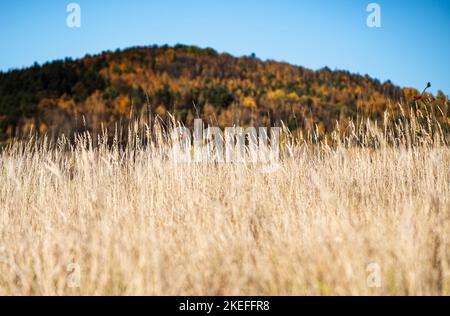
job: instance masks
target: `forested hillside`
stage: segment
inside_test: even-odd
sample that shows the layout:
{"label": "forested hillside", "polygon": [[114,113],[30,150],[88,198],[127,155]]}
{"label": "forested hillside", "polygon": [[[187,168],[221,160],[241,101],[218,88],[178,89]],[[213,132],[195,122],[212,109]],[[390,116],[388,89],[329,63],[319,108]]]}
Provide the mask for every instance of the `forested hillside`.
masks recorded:
{"label": "forested hillside", "polygon": [[[227,54],[221,54],[213,50],[189,46],[178,45],[174,47],[164,46],[138,47],[86,57],[78,60],[66,59],[24,69],[0,73],[0,140],[26,135],[31,127],[43,134],[56,135],[63,133],[68,135],[86,128],[96,132],[103,126],[112,127],[119,122],[127,123],[130,118],[156,116],[166,119],[168,112],[189,126],[197,114],[207,122],[222,127],[234,124],[243,125],[268,126],[284,121],[291,130],[315,127],[323,132],[330,130],[336,121],[342,122],[360,116],[368,116],[375,119],[381,118],[384,111],[389,108],[395,109],[397,101],[408,105],[420,92],[414,89],[403,89],[388,82],[382,83],[378,80],[344,71],[332,71],[327,68],[315,71],[281,62],[262,61],[253,55],[237,58]],[[439,92],[435,100],[448,113],[444,94]]]}

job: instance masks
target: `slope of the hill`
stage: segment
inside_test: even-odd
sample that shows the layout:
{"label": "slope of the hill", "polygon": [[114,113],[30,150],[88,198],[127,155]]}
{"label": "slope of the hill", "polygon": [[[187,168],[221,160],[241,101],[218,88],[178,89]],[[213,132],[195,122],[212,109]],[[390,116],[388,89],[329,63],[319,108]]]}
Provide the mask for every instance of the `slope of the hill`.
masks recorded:
{"label": "slope of the hill", "polygon": [[269,126],[282,119],[292,129],[308,128],[317,124],[318,129],[329,130],[335,121],[364,114],[373,117],[380,117],[385,109],[408,96],[419,92],[412,90],[403,90],[389,82],[382,83],[367,76],[356,75],[345,71],[332,71],[327,68],[315,71],[281,62],[262,61],[252,56],[236,58],[228,54],[220,54],[213,50],[189,46],[178,45],[174,47],[164,46],[137,47],[121,51],[109,52],[76,60],[66,59],[24,69],[0,73],[0,140],[24,134],[33,126],[40,132],[55,135],[59,133],[70,134],[85,127],[96,132],[102,124],[109,127],[119,122],[126,122],[131,116],[152,114],[164,117],[168,111],[189,126],[196,115],[200,115],[206,122],[223,127],[232,124],[246,125],[250,124]]}

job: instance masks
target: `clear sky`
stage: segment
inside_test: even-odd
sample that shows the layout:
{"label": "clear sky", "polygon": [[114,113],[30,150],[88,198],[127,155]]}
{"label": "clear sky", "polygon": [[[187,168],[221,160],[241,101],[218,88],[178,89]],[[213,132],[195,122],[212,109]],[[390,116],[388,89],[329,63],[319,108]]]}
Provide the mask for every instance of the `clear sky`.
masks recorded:
{"label": "clear sky", "polygon": [[[423,87],[427,81],[432,81],[434,93],[439,89],[450,95],[450,0],[266,0],[49,0],[26,0],[10,1],[0,0],[0,70],[6,70],[66,57],[81,57],[88,53],[93,54],[101,51],[140,45],[181,43],[209,47],[238,56],[254,53],[260,58],[284,61],[314,69],[327,66],[333,69],[343,69],[362,74],[368,74],[383,81],[388,79],[401,86]],[[69,28],[66,24],[66,6],[73,1],[81,6],[81,28]],[[366,7],[371,1],[381,5],[381,28],[369,28],[366,23],[367,16]]]}

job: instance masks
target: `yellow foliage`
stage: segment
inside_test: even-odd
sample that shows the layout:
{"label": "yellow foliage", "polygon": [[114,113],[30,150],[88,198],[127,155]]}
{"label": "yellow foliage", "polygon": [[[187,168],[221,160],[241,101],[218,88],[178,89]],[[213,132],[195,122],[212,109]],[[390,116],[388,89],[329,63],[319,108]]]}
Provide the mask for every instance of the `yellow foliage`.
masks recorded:
{"label": "yellow foliage", "polygon": [[283,90],[282,89],[278,89],[274,91],[270,91],[268,94],[269,99],[274,99],[292,101],[299,101],[300,99],[300,97],[294,92],[292,92],[288,94]]}
{"label": "yellow foliage", "polygon": [[268,94],[269,99],[282,99],[286,96],[285,92],[281,89],[278,89],[274,91],[269,91]]}
{"label": "yellow foliage", "polygon": [[255,100],[251,97],[245,97],[243,101],[243,106],[251,108],[255,108],[257,107],[256,104]]}
{"label": "yellow foliage", "polygon": [[45,134],[47,132],[48,128],[48,126],[44,123],[42,121],[39,127],[39,130],[40,134]]}
{"label": "yellow foliage", "polygon": [[300,100],[299,96],[294,92],[292,92],[288,94],[287,97],[290,101],[296,101]]}
{"label": "yellow foliage", "polygon": [[414,97],[419,95],[420,93],[417,89],[413,88],[404,88],[403,91],[405,95],[407,98],[408,99],[412,99]]}
{"label": "yellow foliage", "polygon": [[163,105],[159,105],[155,110],[156,114],[162,117],[163,116],[165,115],[166,111],[165,107]]}
{"label": "yellow foliage", "polygon": [[59,99],[58,102],[58,107],[64,110],[69,110],[75,107],[76,107],[75,101],[72,99]]}
{"label": "yellow foliage", "polygon": [[118,111],[123,114],[126,113],[127,109],[129,105],[129,98],[126,96],[120,96],[117,101],[118,103]]}

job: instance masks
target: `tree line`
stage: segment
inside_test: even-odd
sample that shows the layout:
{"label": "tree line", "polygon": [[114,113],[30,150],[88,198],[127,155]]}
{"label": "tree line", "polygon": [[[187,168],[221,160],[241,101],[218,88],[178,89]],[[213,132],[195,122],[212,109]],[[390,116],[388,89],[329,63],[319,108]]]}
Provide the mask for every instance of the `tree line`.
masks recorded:
{"label": "tree line", "polygon": [[[353,74],[347,71],[333,71],[327,67],[316,71],[282,62],[262,61],[254,55],[236,57],[207,48],[179,45],[173,46],[157,46],[135,47],[123,50],[109,51],[75,60],[69,58],[27,68],[0,73],[0,140],[22,135],[32,128],[43,134],[57,135],[61,133],[69,135],[82,129],[97,131],[102,127],[112,127],[118,122],[127,123],[131,118],[153,115],[165,120],[169,113],[188,126],[192,124],[195,117],[199,116],[206,122],[221,127],[235,125],[274,126],[282,121],[293,131],[299,131],[314,127],[325,133],[333,128],[333,124],[362,116],[376,119],[381,118],[385,110],[396,107],[397,102],[410,102],[420,92],[415,89],[402,89],[389,81],[381,82],[366,75]],[[436,97],[440,103],[446,102],[446,96],[440,91]]]}

